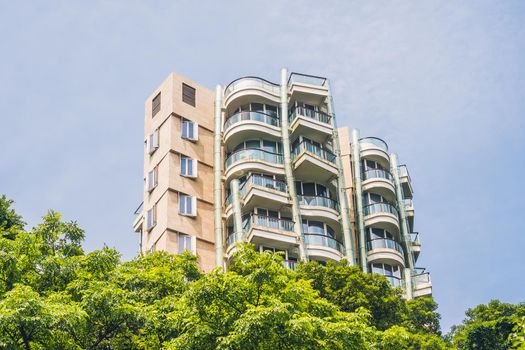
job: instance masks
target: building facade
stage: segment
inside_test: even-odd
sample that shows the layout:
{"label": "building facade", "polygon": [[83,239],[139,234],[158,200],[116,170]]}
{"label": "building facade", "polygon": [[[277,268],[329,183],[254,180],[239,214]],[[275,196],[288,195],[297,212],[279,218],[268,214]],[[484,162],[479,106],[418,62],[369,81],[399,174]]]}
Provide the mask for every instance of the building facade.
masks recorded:
{"label": "building facade", "polygon": [[214,92],[176,74],[171,74],[147,100],[145,107],[144,158],[144,203],[137,209],[134,230],[140,234],[141,251],[166,250],[173,253],[189,250],[198,255],[200,265],[205,271],[226,266],[238,242],[251,242],[258,251],[270,250],[283,253],[286,266],[293,269],[299,260],[336,261],[343,259],[367,272],[384,274],[392,285],[405,289],[407,298],[432,295],[429,274],[415,265],[421,249],[418,236],[414,231],[413,191],[407,166],[398,164],[397,156],[389,151],[387,144],[379,138],[361,137],[357,129],[338,128],[328,79],[320,77],[288,72],[283,68],[279,84],[256,77],[243,77],[232,82],[224,88],[217,86]]}

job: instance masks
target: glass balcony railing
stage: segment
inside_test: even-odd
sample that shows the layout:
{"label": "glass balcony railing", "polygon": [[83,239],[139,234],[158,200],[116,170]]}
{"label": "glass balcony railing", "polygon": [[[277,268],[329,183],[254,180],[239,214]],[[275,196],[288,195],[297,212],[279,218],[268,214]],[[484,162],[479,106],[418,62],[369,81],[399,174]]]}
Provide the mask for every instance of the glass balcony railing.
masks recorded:
{"label": "glass balcony railing", "polygon": [[229,117],[225,122],[224,127],[224,131],[226,131],[233,125],[243,121],[249,120],[261,122],[269,125],[278,127],[280,126],[280,122],[278,118],[272,115],[262,112],[248,111],[244,111],[235,114]]}
{"label": "glass balcony railing", "polygon": [[397,210],[392,204],[384,202],[380,202],[382,203],[375,203],[363,206],[363,215],[365,216],[377,213],[387,213],[392,214],[398,217],[398,212]]}
{"label": "glass balcony railing", "polygon": [[292,159],[296,158],[300,153],[304,151],[309,153],[317,157],[325,160],[332,163],[335,163],[336,156],[331,152],[307,141],[301,141],[297,146],[293,148],[291,153]]}
{"label": "glass balcony railing", "polygon": [[323,77],[293,72],[292,72],[289,77],[288,82],[288,86],[290,86],[297,83],[304,84],[322,86],[324,87],[326,85],[327,79]]}
{"label": "glass balcony railing", "polygon": [[252,76],[248,76],[237,79],[233,81],[225,88],[224,97],[226,99],[234,92],[242,89],[257,88],[265,90],[278,95],[280,92],[280,85],[276,84],[262,78]]}
{"label": "glass balcony railing", "polygon": [[290,123],[294,120],[296,119],[297,115],[301,115],[329,125],[330,127],[331,125],[331,119],[332,117],[330,115],[323,112],[317,111],[302,107],[294,107],[291,112],[289,116],[289,121]]}
{"label": "glass balcony railing", "polygon": [[360,144],[364,144],[369,143],[374,145],[377,147],[378,147],[386,152],[388,152],[388,146],[386,142],[379,138],[375,137],[364,137],[366,138],[362,138],[359,140]]}
{"label": "glass balcony railing", "polygon": [[419,236],[418,238],[419,233],[417,232],[411,232],[413,233],[409,233],[410,243],[413,245],[420,245]]}
{"label": "glass balcony railing", "polygon": [[[253,226],[260,226],[269,228],[274,229],[286,231],[294,231],[294,222],[290,220],[286,219],[281,219],[273,217],[256,214],[251,214],[251,220],[249,220]],[[249,229],[249,226],[246,228]]]}
{"label": "glass balcony railing", "polygon": [[330,208],[335,210],[339,210],[338,202],[332,199],[327,197],[317,196],[310,196],[298,195],[299,204],[301,205],[308,206],[320,206]]}
{"label": "glass balcony railing", "polygon": [[344,245],[332,237],[326,235],[320,234],[308,233],[304,233],[306,245],[318,245],[335,249],[341,253],[344,253]]}
{"label": "glass balcony railing", "polygon": [[402,256],[404,254],[403,249],[400,243],[390,239],[379,238],[377,239],[373,239],[367,242],[366,246],[368,251],[376,249],[380,249],[384,248],[391,249],[398,251]]}
{"label": "glass balcony railing", "polygon": [[426,284],[431,283],[430,274],[427,272],[423,272],[413,275],[412,278],[414,287],[416,287],[421,284]]}
{"label": "glass balcony railing", "polygon": [[262,149],[254,148],[246,148],[244,149],[240,149],[229,155],[225,162],[225,168],[227,169],[233,164],[240,160],[260,160],[271,163],[278,164],[283,164],[283,155],[281,154],[269,152]]}
{"label": "glass balcony railing", "polygon": [[[285,193],[287,192],[287,186],[284,182],[258,175],[250,175],[242,185],[241,185],[239,193],[241,199],[252,186],[258,186],[274,190]],[[226,207],[232,203],[232,193],[226,198],[225,205]]]}
{"label": "glass balcony railing", "polygon": [[413,208],[413,200],[411,199],[403,199],[403,204],[405,208],[405,209],[410,210],[414,209]]}
{"label": "glass balcony railing", "polygon": [[391,173],[385,170],[381,169],[368,169],[362,173],[362,176],[363,180],[366,180],[374,178],[381,178],[386,179],[392,181],[392,177]]}
{"label": "glass balcony railing", "polygon": [[408,182],[411,182],[411,180],[409,172],[407,166],[403,164],[398,167],[399,173],[399,177],[402,178],[406,177],[408,180]]}

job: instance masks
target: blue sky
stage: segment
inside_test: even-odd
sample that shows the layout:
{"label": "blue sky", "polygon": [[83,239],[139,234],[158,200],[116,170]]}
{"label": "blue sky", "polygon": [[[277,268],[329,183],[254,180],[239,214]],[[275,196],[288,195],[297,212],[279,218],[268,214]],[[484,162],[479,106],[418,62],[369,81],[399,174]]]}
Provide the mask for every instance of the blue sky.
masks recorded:
{"label": "blue sky", "polygon": [[138,237],[131,231],[132,212],[142,199],[143,102],[152,90],[173,70],[211,88],[244,75],[257,75],[278,82],[280,68],[330,77],[339,124],[360,128],[362,136],[381,136],[410,168],[415,191],[416,227],[424,244],[419,264],[430,270],[444,330],[463,319],[464,309],[497,298],[509,302],[525,301],[525,264],[522,259],[525,240],[523,221],[525,129],[525,1],[475,1],[463,2],[423,1],[208,1],[46,1],[22,2],[0,1],[0,112],[2,136],[0,140],[0,191],[17,201],[15,208],[34,226],[49,207],[62,212],[66,219],[75,219],[87,230],[86,250],[98,249],[105,244],[120,250],[129,260],[138,250]]}

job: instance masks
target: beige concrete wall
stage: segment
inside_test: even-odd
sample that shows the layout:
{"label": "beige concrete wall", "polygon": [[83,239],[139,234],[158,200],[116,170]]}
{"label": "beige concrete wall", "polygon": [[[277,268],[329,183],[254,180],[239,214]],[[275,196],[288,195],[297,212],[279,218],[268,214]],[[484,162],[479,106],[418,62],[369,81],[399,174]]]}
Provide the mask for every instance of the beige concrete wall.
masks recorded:
{"label": "beige concrete wall", "polygon": [[[214,247],[213,204],[213,162],[214,92],[172,72],[148,98],[145,103],[144,138],[144,215],[153,205],[157,205],[157,225],[149,232],[143,234],[143,251],[147,251],[154,247],[155,250],[164,250],[174,253],[178,252],[178,232],[196,237],[196,252],[199,257],[200,267],[209,271],[214,265],[215,254]],[[197,197],[197,217],[180,216],[178,209],[178,192]],[[180,160],[181,154],[198,160],[198,177],[193,179],[180,176]],[[198,124],[198,141],[181,139],[182,117]],[[194,107],[182,101],[182,83],[184,83],[196,89],[196,106]],[[147,174],[154,166],[158,166],[158,185],[152,192],[147,191]],[[151,156],[148,152],[148,138],[157,128],[159,132],[159,147]],[[152,118],[152,99],[161,92],[161,107],[159,112]]]}

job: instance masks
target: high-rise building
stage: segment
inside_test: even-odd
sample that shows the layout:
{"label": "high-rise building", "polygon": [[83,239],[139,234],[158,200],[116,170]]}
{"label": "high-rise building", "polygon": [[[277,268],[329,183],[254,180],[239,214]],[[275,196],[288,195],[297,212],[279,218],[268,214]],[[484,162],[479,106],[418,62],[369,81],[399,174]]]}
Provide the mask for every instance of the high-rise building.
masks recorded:
{"label": "high-rise building", "polygon": [[360,137],[358,129],[337,128],[329,82],[326,78],[296,73],[289,74],[283,68],[279,84],[256,77],[243,77],[232,82],[224,88],[217,86],[214,92],[176,74],[171,74],[146,101],[144,145],[144,202],[137,210],[133,229],[140,234],[141,251],[166,250],[173,253],[188,250],[198,255],[200,265],[205,271],[226,266],[237,242],[251,242],[258,251],[270,250],[283,253],[286,266],[293,269],[299,260],[336,261],[343,259],[367,272],[384,274],[393,286],[405,288],[407,298],[431,295],[432,287],[428,273],[415,266],[420,252],[418,234],[414,232],[413,190],[407,167],[400,164],[385,142],[375,137]]}

